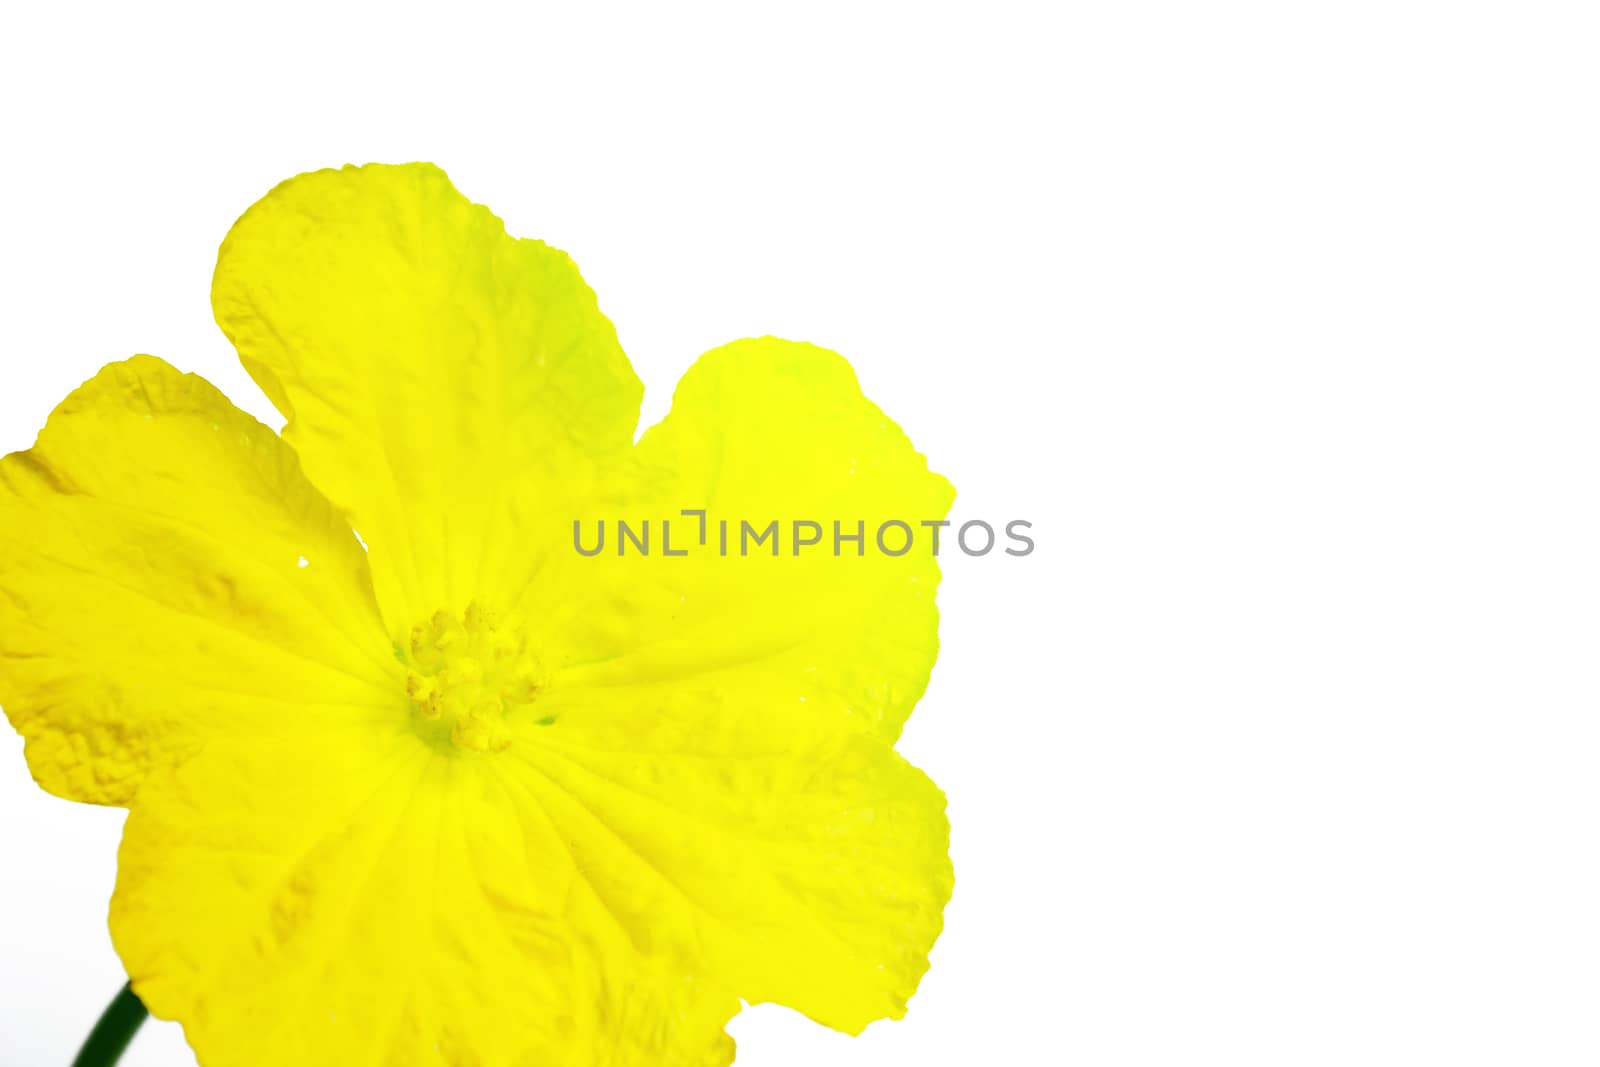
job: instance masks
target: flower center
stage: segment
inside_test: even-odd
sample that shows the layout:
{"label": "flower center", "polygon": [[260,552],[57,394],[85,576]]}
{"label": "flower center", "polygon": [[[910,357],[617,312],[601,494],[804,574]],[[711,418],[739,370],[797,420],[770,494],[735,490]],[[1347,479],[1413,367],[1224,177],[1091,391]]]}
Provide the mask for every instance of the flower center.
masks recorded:
{"label": "flower center", "polygon": [[540,663],[527,651],[525,636],[518,628],[507,626],[473,602],[461,615],[442,610],[411,630],[407,687],[419,733],[440,744],[446,740],[459,750],[482,753],[502,751],[512,743],[506,719],[520,707],[532,703],[545,684]]}

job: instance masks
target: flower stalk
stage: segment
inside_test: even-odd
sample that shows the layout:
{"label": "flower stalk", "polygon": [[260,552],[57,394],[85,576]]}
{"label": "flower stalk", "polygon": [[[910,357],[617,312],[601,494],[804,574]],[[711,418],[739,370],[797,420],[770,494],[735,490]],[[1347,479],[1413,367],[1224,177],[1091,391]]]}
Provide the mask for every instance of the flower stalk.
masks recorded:
{"label": "flower stalk", "polygon": [[116,1063],[149,1013],[146,1007],[132,991],[131,982],[125,984],[105,1009],[73,1062],[73,1067],[107,1067]]}

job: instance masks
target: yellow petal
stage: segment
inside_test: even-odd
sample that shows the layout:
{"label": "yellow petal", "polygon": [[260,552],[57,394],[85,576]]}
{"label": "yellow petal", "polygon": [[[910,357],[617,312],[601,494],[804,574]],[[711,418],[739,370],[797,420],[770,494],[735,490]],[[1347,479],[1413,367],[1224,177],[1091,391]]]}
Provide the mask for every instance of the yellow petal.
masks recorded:
{"label": "yellow petal", "polygon": [[568,256],[537,241],[511,239],[496,216],[461,196],[437,167],[421,165],[356,167],[305,174],[278,186],[239,220],[221,248],[213,288],[213,311],[248,369],[289,421],[284,436],[298,450],[313,481],[346,512],[371,551],[374,579],[391,635],[397,638],[441,608],[458,611],[475,598],[489,603],[539,539],[554,544],[566,496],[594,483],[594,466],[630,448],[642,390],[608,322]]}
{"label": "yellow petal", "polygon": [[[947,513],[953,493],[882,411],[864,397],[847,362],[826,350],[769,338],[737,343],[704,356],[680,383],[670,415],[641,438],[631,479],[581,520],[658,520],[688,508],[706,510],[707,539],[700,542],[698,516],[674,520],[674,546],[688,555],[666,557],[657,522],[651,553],[579,555],[573,544],[528,587],[521,610],[557,663],[537,717],[511,719],[514,741],[500,759],[526,767],[523,788],[546,808],[570,844],[574,866],[623,927],[651,952],[688,955],[747,1000],[780,1002],[838,1029],[855,1033],[873,1019],[899,1016],[924,971],[952,885],[943,795],[890,747],[928,678],[937,650],[937,561],[929,548],[905,553],[832,551],[833,520],[873,540],[881,523],[900,519],[921,532]],[[719,525],[780,524],[779,554],[721,551]],[[791,536],[796,518],[823,524],[827,544],[795,554]]]}
{"label": "yellow petal", "polygon": [[[561,566],[528,589],[528,615],[547,619],[544,643],[561,648],[567,671],[559,685],[613,685],[694,677],[710,672],[783,704],[806,701],[814,714],[847,718],[892,741],[925,688],[937,651],[936,589],[940,573],[931,540],[949,509],[954,492],[879,408],[864,396],[848,363],[832,351],[767,337],[738,342],[704,355],[681,380],[669,416],[645,433],[637,448],[638,482],[631,498],[594,504],[578,519],[585,549],[593,549],[597,521],[608,523],[610,537],[599,556],[580,557],[569,534]],[[614,520],[654,525],[650,556],[618,541]],[[820,526],[822,543],[795,549],[796,520]],[[777,545],[742,540],[744,523],[759,534],[776,521]],[[670,520],[671,548],[688,555],[665,557],[661,519]],[[891,523],[903,522],[916,541],[901,555],[905,532]],[[683,509],[705,509],[705,543],[699,516],[680,516]]]}
{"label": "yellow petal", "polygon": [[402,714],[404,695],[375,604],[364,555],[350,530],[305,478],[292,451],[203,380],[145,355],[107,367],[61,404],[31,450],[0,460],[0,703],[26,741],[29,766],[45,788],[76,800],[127,803],[151,763],[178,758],[207,738],[235,732],[261,736],[285,729]]}
{"label": "yellow petal", "polygon": [[494,761],[441,756],[404,731],[367,730],[287,743],[213,745],[178,769],[151,778],[126,826],[111,917],[113,937],[137,992],[156,1015],[179,1020],[206,1067],[253,1064],[356,1065],[396,1064],[723,1067],[734,1050],[721,1027],[739,1005],[730,993],[697,979],[667,957],[646,960],[573,876],[565,847],[539,809],[497,772]]}
{"label": "yellow petal", "polygon": [[515,743],[499,758],[524,767],[519,786],[548,812],[571,848],[572,868],[647,952],[696,958],[707,975],[752,1002],[780,1002],[834,1028],[855,1034],[874,1019],[901,1016],[926,967],[952,885],[943,794],[879,737],[815,717],[799,705],[774,706],[754,690],[682,684],[549,694],[550,725],[518,724]]}

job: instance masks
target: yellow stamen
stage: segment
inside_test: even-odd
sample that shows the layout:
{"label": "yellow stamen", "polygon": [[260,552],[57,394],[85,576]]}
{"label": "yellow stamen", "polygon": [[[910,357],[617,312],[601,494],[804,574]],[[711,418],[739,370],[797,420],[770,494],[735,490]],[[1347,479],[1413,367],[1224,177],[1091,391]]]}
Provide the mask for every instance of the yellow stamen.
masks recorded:
{"label": "yellow stamen", "polygon": [[431,741],[468,753],[502,752],[513,742],[508,720],[534,701],[545,685],[543,665],[528,650],[524,633],[504,623],[493,612],[473,602],[460,616],[441,610],[411,631],[406,687],[420,733]]}

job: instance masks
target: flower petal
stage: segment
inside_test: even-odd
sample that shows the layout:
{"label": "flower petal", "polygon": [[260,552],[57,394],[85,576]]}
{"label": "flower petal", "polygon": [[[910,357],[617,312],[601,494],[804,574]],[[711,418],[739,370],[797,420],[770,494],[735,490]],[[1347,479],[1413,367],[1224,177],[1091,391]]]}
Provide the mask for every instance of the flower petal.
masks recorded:
{"label": "flower petal", "polygon": [[[863,394],[848,363],[837,354],[809,345],[766,338],[738,342],[703,355],[678,385],[670,415],[643,435],[638,447],[638,487],[621,514],[630,521],[669,519],[673,550],[687,556],[666,558],[659,524],[651,555],[628,554],[614,531],[602,554],[582,559],[569,539],[559,577],[530,587],[527,615],[547,619],[546,642],[564,650],[565,668],[559,686],[612,686],[713,673],[764,701],[808,702],[814,714],[846,717],[892,741],[925,688],[938,649],[935,593],[940,574],[926,523],[944,520],[954,494],[897,427]],[[619,517],[607,502],[579,516],[585,549],[593,548],[596,522]],[[821,544],[795,548],[796,520],[815,522]],[[905,531],[889,526],[883,552],[876,539],[884,522],[903,522],[918,541],[898,556]],[[744,542],[743,524],[759,534],[775,520],[777,542]],[[704,543],[698,516],[680,517],[682,508],[707,511]],[[840,533],[863,541],[835,540],[835,522]]]}
{"label": "flower petal", "polygon": [[880,738],[810,714],[801,705],[771,706],[745,693],[683,683],[550,695],[548,725],[519,724],[517,738],[502,758],[526,766],[521,786],[544,806],[570,845],[573,868],[642,947],[654,954],[698,959],[706,974],[751,1002],[779,1002],[837,1029],[855,1034],[874,1019],[901,1016],[925,969],[953,885],[943,793]]}
{"label": "flower petal", "polygon": [[437,754],[400,728],[387,735],[370,730],[291,743],[213,745],[181,767],[151,779],[126,826],[110,923],[115,942],[137,992],[156,1016],[182,1020],[189,1041],[207,1067],[254,1064],[361,1065],[398,1064],[723,1067],[734,1051],[721,1027],[739,1005],[731,994],[698,982],[668,961],[643,959],[575,887],[564,847],[538,810],[493,772],[492,761]]}
{"label": "flower petal", "polygon": [[527,550],[530,518],[512,509],[512,500],[529,499],[556,513],[564,496],[594,481],[593,466],[630,448],[642,390],[610,326],[570,258],[538,241],[511,239],[498,218],[458,193],[441,170],[422,164],[352,168],[304,174],[277,187],[238,221],[221,248],[213,288],[213,311],[250,372],[289,421],[284,435],[300,454],[313,481],[346,512],[370,549],[377,593],[394,637],[441,609],[459,610],[497,585],[501,562]]}
{"label": "flower petal", "polygon": [[305,478],[292,451],[268,429],[235,408],[210,384],[146,355],[107,367],[59,405],[32,449],[0,460],[0,703],[27,743],[30,768],[45,788],[71,799],[126,804],[153,761],[179,758],[203,739],[233,732],[263,735],[292,726],[393,715],[403,696],[374,600],[364,554],[350,530]]}
{"label": "flower petal", "polygon": [[[881,522],[942,520],[954,495],[894,424],[863,395],[846,361],[822,349],[769,338],[736,343],[703,356],[679,385],[670,415],[641,438],[631,481],[580,519],[653,519],[705,508],[708,537],[700,542],[697,517],[673,526],[681,556],[665,557],[658,526],[653,554],[567,554],[529,586],[520,614],[541,626],[534,643],[553,649],[559,663],[536,717],[519,718],[506,759],[528,768],[523,787],[549,811],[572,849],[574,868],[639,944],[652,953],[688,956],[747,1000],[781,1002],[841,1031],[856,1032],[874,1019],[899,1016],[925,969],[952,886],[943,795],[890,747],[928,678],[937,648],[937,564],[931,552],[793,551],[791,523],[798,518],[818,522],[831,542],[833,519],[872,538]],[[719,550],[721,520],[782,527],[779,554]]]}

